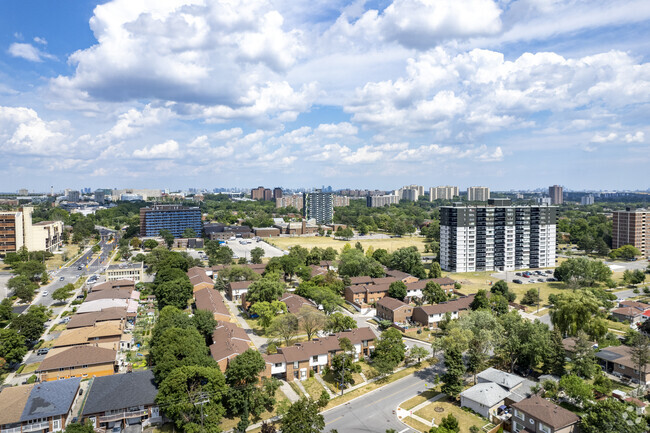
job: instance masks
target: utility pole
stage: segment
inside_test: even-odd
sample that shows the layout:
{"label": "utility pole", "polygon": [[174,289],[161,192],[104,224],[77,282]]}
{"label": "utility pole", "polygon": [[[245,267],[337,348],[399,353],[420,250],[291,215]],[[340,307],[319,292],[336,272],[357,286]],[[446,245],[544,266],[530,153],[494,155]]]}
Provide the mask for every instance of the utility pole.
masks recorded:
{"label": "utility pole", "polygon": [[200,404],[201,408],[201,429],[203,432],[203,405],[209,402],[209,399],[207,393],[202,392],[197,395],[198,398],[202,400],[199,401],[194,403],[195,406]]}

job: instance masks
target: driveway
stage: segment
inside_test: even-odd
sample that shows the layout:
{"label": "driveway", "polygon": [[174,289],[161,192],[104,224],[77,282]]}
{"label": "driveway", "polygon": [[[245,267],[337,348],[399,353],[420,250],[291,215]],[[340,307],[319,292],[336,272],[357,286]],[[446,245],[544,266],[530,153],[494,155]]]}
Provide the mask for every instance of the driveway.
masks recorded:
{"label": "driveway", "polygon": [[264,337],[256,335],[254,331],[248,324],[244,318],[240,310],[235,303],[231,301],[224,297],[224,301],[229,308],[232,316],[236,317],[237,321],[241,327],[245,330],[247,334],[253,343],[257,348],[260,353],[265,353],[268,343],[268,339]]}

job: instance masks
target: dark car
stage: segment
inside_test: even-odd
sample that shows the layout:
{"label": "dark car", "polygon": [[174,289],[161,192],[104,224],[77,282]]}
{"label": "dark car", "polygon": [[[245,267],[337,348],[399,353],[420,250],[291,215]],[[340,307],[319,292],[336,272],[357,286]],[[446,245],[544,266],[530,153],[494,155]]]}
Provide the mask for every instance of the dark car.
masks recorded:
{"label": "dark car", "polygon": [[38,355],[45,355],[49,352],[50,348],[40,348],[42,349],[38,349],[37,354]]}
{"label": "dark car", "polygon": [[513,282],[517,284],[523,284],[522,280],[516,279],[514,279]]}

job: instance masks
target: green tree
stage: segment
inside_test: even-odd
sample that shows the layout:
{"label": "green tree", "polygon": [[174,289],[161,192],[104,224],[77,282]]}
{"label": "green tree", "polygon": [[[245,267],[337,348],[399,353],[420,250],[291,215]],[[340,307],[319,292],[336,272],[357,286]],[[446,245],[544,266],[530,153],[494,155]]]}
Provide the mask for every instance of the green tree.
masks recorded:
{"label": "green tree", "polygon": [[342,392],[348,385],[354,383],[352,373],[357,373],[361,372],[361,366],[355,362],[355,355],[354,348],[349,339],[345,338],[340,338],[339,343],[341,351],[333,356],[330,369]]}
{"label": "green tree", "polygon": [[4,298],[0,303],[0,322],[10,321],[14,316],[13,309],[13,301],[9,298]]}
{"label": "green tree", "polygon": [[612,382],[600,369],[595,377],[593,384],[594,390],[604,395],[609,395],[611,392],[613,387]]}
{"label": "green tree", "polygon": [[650,340],[645,334],[640,334],[631,349],[631,358],[635,365],[635,369],[638,373],[639,384],[643,383],[642,378],[646,376],[647,365],[650,361]]}
{"label": "green tree", "polygon": [[406,247],[397,250],[391,255],[390,268],[402,271],[421,279],[426,278],[426,272],[421,260],[421,257],[416,246]]}
{"label": "green tree", "polygon": [[284,292],[285,287],[279,280],[277,274],[266,274],[263,278],[262,278],[252,283],[249,288],[246,297],[247,302],[251,302],[253,304],[257,302],[271,302],[278,299]]}
{"label": "green tree", "polygon": [[52,298],[57,301],[62,302],[66,300],[67,298],[71,297],[74,291],[75,290],[74,285],[69,283],[62,287],[55,290],[52,294]]}
{"label": "green tree", "polygon": [[592,286],[597,282],[605,282],[611,277],[612,273],[611,269],[601,261],[581,257],[579,258],[570,258],[563,262],[560,266],[555,269],[554,276],[559,280],[565,283],[572,288],[578,288]]}
{"label": "green tree", "polygon": [[325,427],[324,417],[319,413],[319,406],[317,402],[307,398],[301,398],[300,400],[292,404],[280,422],[280,431],[283,433],[320,433]]}
{"label": "green tree", "polygon": [[286,313],[287,309],[286,304],[280,301],[274,300],[275,301],[268,302],[264,301],[255,303],[249,308],[249,312],[253,314],[257,314],[259,317],[259,322],[262,327],[266,329],[270,326],[274,318],[275,318],[281,313]]}
{"label": "green tree", "polygon": [[31,260],[24,262],[17,262],[11,266],[15,273],[28,278],[29,280],[34,281],[38,280],[42,273],[46,271],[46,266],[40,261]]}
{"label": "green tree", "polygon": [[624,270],[623,280],[625,284],[633,285],[642,284],[645,280],[645,273],[641,270]]}
{"label": "green tree", "polygon": [[462,353],[457,346],[449,346],[445,352],[444,360],[446,371],[441,378],[443,384],[441,387],[441,391],[454,398],[462,391],[463,386],[462,377],[465,371],[462,358]]}
{"label": "green tree", "polygon": [[9,364],[20,363],[27,352],[25,338],[14,329],[0,329],[0,357]]}
{"label": "green tree", "polygon": [[384,375],[392,372],[405,358],[405,345],[402,340],[402,335],[396,328],[390,328],[383,331],[375,346],[375,350],[372,355],[373,364],[379,373]]}
{"label": "green tree", "polygon": [[643,416],[637,415],[633,407],[612,398],[607,398],[596,402],[587,406],[581,419],[580,428],[581,432],[586,433],[642,433],[647,432],[647,424],[646,420]]}
{"label": "green tree", "polygon": [[193,291],[193,287],[186,275],[185,278],[181,278],[166,282],[157,285],[154,291],[158,304],[158,308],[161,309],[168,305],[174,306],[180,309],[184,309],[188,307],[188,302],[192,297]]}
{"label": "green tree", "polygon": [[207,345],[211,344],[212,340],[212,335],[217,325],[217,321],[216,321],[212,312],[207,310],[195,310],[192,318],[192,322],[194,326],[204,338]]}
{"label": "green tree", "polygon": [[559,331],[556,329],[551,333],[550,340],[549,349],[545,355],[542,369],[544,373],[549,373],[558,376],[562,376],[565,372],[566,356],[564,347],[562,341],[562,337]]}
{"label": "green tree", "polygon": [[91,422],[89,421],[84,424],[80,423],[77,422],[68,424],[65,428],[65,433],[94,433],[94,428]]}
{"label": "green tree", "polygon": [[438,433],[459,433],[460,429],[458,420],[451,414],[449,414],[442,418],[440,423],[438,427],[433,427],[429,432]]}
{"label": "green tree", "polygon": [[269,328],[269,333],[280,338],[285,341],[285,346],[289,346],[292,340],[298,332],[299,326],[299,321],[297,317],[291,313],[287,313],[275,318]]}
{"label": "green tree", "polygon": [[168,230],[164,229],[159,231],[159,235],[164,241],[167,246],[168,249],[172,249],[171,248],[174,242],[174,235]]}
{"label": "green tree", "polygon": [[433,262],[430,268],[429,273],[429,278],[441,278],[442,276],[442,272],[440,264],[437,262]]}
{"label": "green tree", "polygon": [[381,277],[385,275],[383,266],[373,258],[367,258],[361,251],[354,249],[350,249],[341,253],[341,258],[338,267],[338,271],[341,276],[346,276],[350,277],[359,276]]}
{"label": "green tree", "polygon": [[405,283],[399,280],[398,281],[392,282],[389,287],[388,294],[389,297],[397,299],[402,300],[406,297],[407,293],[407,288]]}
{"label": "green tree", "polygon": [[593,343],[589,341],[585,332],[579,331],[575,340],[574,351],[571,355],[571,372],[579,376],[587,379],[591,379],[599,368],[594,354]]}
{"label": "green tree", "polygon": [[24,303],[28,303],[32,301],[34,297],[35,292],[38,287],[38,285],[32,282],[27,276],[23,275],[19,275],[8,280],[7,284],[7,288],[13,291],[13,295],[18,297],[20,301]]}
{"label": "green tree", "polygon": [[182,238],[196,238],[197,236],[197,234],[193,228],[188,227],[183,231]]}
{"label": "green tree", "polygon": [[220,422],[225,412],[222,402],[223,397],[227,394],[227,389],[224,376],[218,368],[190,365],[174,368],[161,383],[156,398],[156,403],[162,407],[166,416],[172,420],[177,428],[187,433],[220,432]]}
{"label": "green tree", "polygon": [[553,325],[557,327],[562,334],[576,335],[579,330],[586,330],[591,320],[599,313],[600,303],[592,293],[585,291],[570,292],[562,293],[555,298],[555,302],[551,309],[550,314]]}
{"label": "green tree", "polygon": [[157,339],[155,345],[152,345],[150,353],[150,359],[154,366],[153,371],[159,384],[175,369],[184,366],[195,366],[212,367],[216,364],[210,356],[203,336],[194,327],[183,329],[174,327],[170,327],[162,332]]}
{"label": "green tree", "polygon": [[43,285],[45,285],[49,283],[49,275],[45,270],[41,275],[40,279],[40,283]]}
{"label": "green tree", "polygon": [[256,264],[261,264],[262,262],[262,257],[263,257],[265,253],[263,248],[259,247],[256,247],[251,250],[251,263]]}
{"label": "green tree", "polygon": [[489,306],[492,311],[498,316],[508,313],[508,303],[507,299],[503,296],[499,294],[493,294],[489,299]]}
{"label": "green tree", "polygon": [[145,241],[144,239],[143,245],[144,249],[151,250],[152,250],[158,246],[158,242],[156,240],[152,239],[146,239]]}
{"label": "green tree", "polygon": [[429,353],[426,349],[420,346],[414,345],[407,352],[405,360],[407,360],[407,363],[415,362],[420,365],[422,359],[428,357]]}
{"label": "green tree", "polygon": [[340,312],[335,312],[328,316],[324,329],[325,331],[333,333],[341,332],[346,330],[353,329],[357,329],[357,324],[353,317],[347,316]]}
{"label": "green tree", "polygon": [[638,256],[642,253],[635,247],[631,245],[624,245],[610,252],[610,257],[614,259],[631,260]]}
{"label": "green tree", "polygon": [[567,396],[575,401],[581,407],[591,399],[593,398],[593,394],[592,387],[580,377],[574,374],[564,375],[560,380],[559,387],[565,392]]}
{"label": "green tree", "polygon": [[490,289],[491,293],[496,294],[502,295],[506,298],[508,302],[513,302],[516,298],[516,294],[510,291],[507,282],[503,280],[500,280],[494,284]]}
{"label": "green tree", "polygon": [[49,317],[48,312],[46,307],[42,306],[33,305],[24,313],[15,317],[8,327],[17,331],[22,336],[28,344],[39,339],[44,331],[44,325],[47,321]]}
{"label": "green tree", "polygon": [[540,298],[538,293],[538,289],[532,288],[531,287],[524,295],[521,301],[522,304],[527,305],[535,305],[539,303],[540,302]]}
{"label": "green tree", "polygon": [[326,317],[323,313],[312,307],[306,306],[302,306],[297,315],[299,322],[300,329],[307,335],[307,339],[311,340],[314,335],[319,331],[323,329],[326,323]]}
{"label": "green tree", "polygon": [[474,311],[482,309],[488,309],[490,308],[488,299],[485,290],[479,290],[476,294],[473,300],[470,305],[470,309]]}
{"label": "green tree", "polygon": [[423,297],[423,302],[430,304],[435,304],[447,301],[448,299],[446,294],[439,284],[433,281],[428,281],[422,291]]}

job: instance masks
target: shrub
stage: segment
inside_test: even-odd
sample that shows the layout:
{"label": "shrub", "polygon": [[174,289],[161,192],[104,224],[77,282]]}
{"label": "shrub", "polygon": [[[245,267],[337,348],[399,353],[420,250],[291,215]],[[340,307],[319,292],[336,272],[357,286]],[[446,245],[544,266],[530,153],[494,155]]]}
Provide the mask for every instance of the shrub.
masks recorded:
{"label": "shrub", "polygon": [[312,378],[313,378],[315,374],[313,370],[309,370],[309,377]]}
{"label": "shrub", "polygon": [[29,384],[32,384],[36,382],[37,380],[37,376],[35,375],[33,375],[29,377],[26,382]]}

